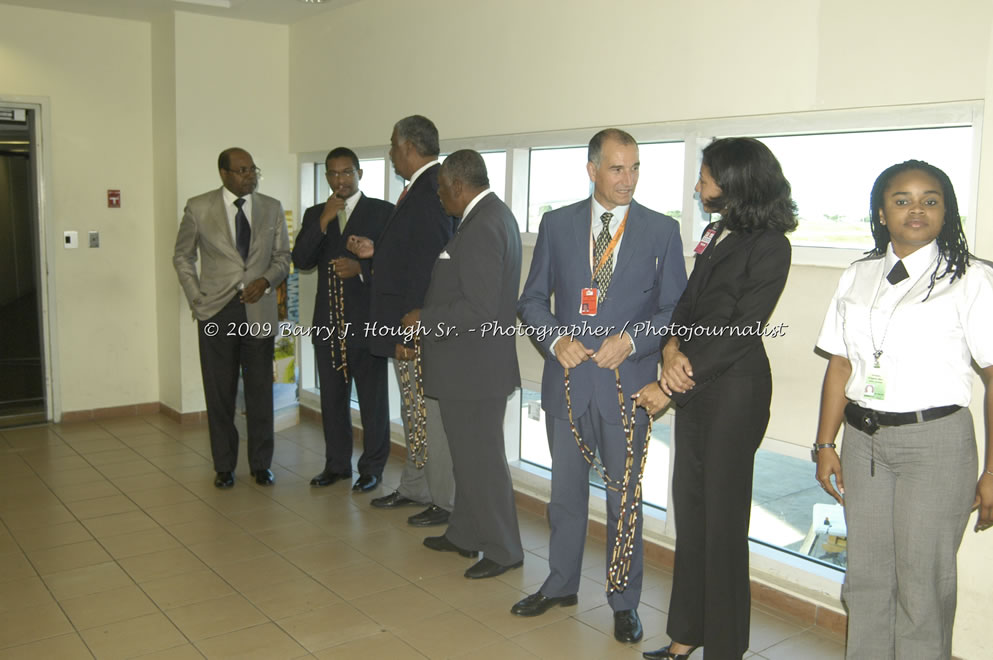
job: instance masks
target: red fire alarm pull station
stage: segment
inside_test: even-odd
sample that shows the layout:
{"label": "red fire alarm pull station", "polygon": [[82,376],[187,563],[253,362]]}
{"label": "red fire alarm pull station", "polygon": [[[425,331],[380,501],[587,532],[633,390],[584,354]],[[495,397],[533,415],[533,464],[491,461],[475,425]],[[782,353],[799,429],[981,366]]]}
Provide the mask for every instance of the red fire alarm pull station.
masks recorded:
{"label": "red fire alarm pull station", "polygon": [[121,190],[112,190],[108,189],[107,194],[107,200],[108,208],[121,208]]}

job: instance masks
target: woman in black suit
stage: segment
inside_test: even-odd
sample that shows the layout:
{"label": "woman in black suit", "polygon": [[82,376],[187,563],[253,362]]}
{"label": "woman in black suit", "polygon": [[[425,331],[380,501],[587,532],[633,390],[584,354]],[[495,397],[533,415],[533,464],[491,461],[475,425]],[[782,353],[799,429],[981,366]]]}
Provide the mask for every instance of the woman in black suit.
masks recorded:
{"label": "woman in black suit", "polygon": [[772,389],[770,367],[761,338],[777,332],[765,326],[784,288],[791,263],[791,246],[785,234],[797,226],[791,189],[774,154],[762,143],[750,138],[728,138],[715,141],[705,148],[697,189],[705,212],[719,213],[722,219],[709,225],[696,249],[696,261],[690,280],[672,316],[672,335],[662,342],[662,378],[634,395],[637,403],[654,415],[672,401],[676,404],[673,503],[677,527],[674,575],[667,630],[672,642],[664,648],[643,654],[648,659],[684,659],[700,646],[705,646],[710,660],[740,659],[748,647],[750,606],[748,559],[748,535],[754,455],[767,428]]}

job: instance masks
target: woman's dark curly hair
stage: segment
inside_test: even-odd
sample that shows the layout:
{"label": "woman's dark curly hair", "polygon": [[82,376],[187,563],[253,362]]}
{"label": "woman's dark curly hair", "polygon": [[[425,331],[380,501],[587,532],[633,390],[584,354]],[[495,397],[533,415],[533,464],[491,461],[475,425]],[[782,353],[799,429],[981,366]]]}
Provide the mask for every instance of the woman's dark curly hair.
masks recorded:
{"label": "woman's dark curly hair", "polygon": [[779,162],[766,145],[756,139],[739,137],[715,140],[703,150],[703,165],[707,166],[713,178],[721,190],[721,196],[703,201],[707,206],[719,210],[723,221],[729,230],[749,232],[755,230],[772,229],[785,233],[793,231],[797,227],[796,206],[791,197],[791,185],[784,176]]}
{"label": "woman's dark curly hair", "polygon": [[928,291],[928,297],[936,280],[940,280],[950,273],[952,282],[963,276],[969,263],[970,255],[959,212],[956,194],[949,178],[942,170],[926,162],[918,160],[910,160],[887,167],[877,178],[872,188],[870,199],[870,224],[875,246],[868,254],[881,256],[885,254],[891,239],[889,229],[880,222],[880,212],[884,205],[886,191],[894,177],[907,171],[918,171],[934,178],[941,186],[945,210],[943,224],[936,241],[940,257],[931,276]]}

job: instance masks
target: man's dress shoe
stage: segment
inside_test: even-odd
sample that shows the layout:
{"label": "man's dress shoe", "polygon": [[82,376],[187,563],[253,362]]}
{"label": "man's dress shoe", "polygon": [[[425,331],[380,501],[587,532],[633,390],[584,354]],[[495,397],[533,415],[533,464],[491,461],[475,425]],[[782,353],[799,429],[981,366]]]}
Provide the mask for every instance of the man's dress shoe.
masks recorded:
{"label": "man's dress shoe", "polygon": [[430,505],[427,509],[417,514],[410,516],[407,520],[408,524],[415,526],[422,527],[445,524],[449,519],[449,512],[435,505]]}
{"label": "man's dress shoe", "polygon": [[310,486],[321,487],[329,486],[340,480],[349,480],[351,477],[351,473],[339,472],[334,472],[326,469],[321,473],[312,478],[310,482]]}
{"label": "man's dress shoe", "polygon": [[428,537],[424,539],[423,544],[430,549],[443,552],[458,552],[462,557],[478,557],[478,551],[464,549],[451,542],[447,537],[443,536]]}
{"label": "man's dress shoe", "polygon": [[660,649],[653,651],[644,652],[642,657],[648,660],[687,660],[694,651],[700,647],[696,646],[691,647],[686,653],[678,654],[670,651],[671,643],[670,644]]}
{"label": "man's dress shoe", "polygon": [[530,617],[541,615],[554,606],[575,606],[578,602],[578,598],[577,594],[555,597],[546,597],[540,591],[526,597],[515,604],[511,609],[511,613],[519,616]]}
{"label": "man's dress shoe", "polygon": [[625,643],[633,643],[639,641],[643,635],[643,628],[639,617],[635,609],[614,611],[614,636],[617,641]]}
{"label": "man's dress shoe", "polygon": [[374,475],[362,474],[356,481],[352,487],[352,491],[363,492],[367,492],[377,487],[380,480],[378,476]]}
{"label": "man's dress shoe", "polygon": [[253,470],[251,473],[258,485],[272,485],[274,482],[274,476],[270,469]]}
{"label": "man's dress shoe", "polygon": [[509,570],[521,567],[523,564],[523,560],[507,566],[499,564],[491,559],[485,557],[466,570],[464,576],[470,579],[479,579],[495,577],[504,573]]}
{"label": "man's dress shoe", "polygon": [[214,482],[215,487],[222,489],[234,487],[234,479],[233,472],[227,471],[229,472],[217,472]]}
{"label": "man's dress shoe", "polygon": [[370,501],[371,505],[378,508],[393,508],[408,505],[415,505],[419,503],[400,494],[397,490],[390,494],[375,498]]}

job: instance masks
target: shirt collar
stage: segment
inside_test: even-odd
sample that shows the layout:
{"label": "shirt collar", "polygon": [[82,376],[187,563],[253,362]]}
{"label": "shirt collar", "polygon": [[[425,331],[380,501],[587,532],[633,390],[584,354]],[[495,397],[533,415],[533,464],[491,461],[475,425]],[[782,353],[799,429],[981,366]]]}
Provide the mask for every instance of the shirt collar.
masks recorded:
{"label": "shirt collar", "polygon": [[474,208],[483,197],[491,192],[490,188],[486,188],[471,200],[467,205],[465,209],[462,214],[462,219],[464,220]]}
{"label": "shirt collar", "polygon": [[408,184],[408,188],[413,185],[417,178],[425,171],[439,162],[438,160],[434,160],[434,161],[427,163],[417,170],[414,173],[411,177]]}
{"label": "shirt collar", "polygon": [[[222,194],[225,205],[228,206],[234,205],[234,202],[240,198],[225,187],[222,186]],[[245,198],[251,197],[250,195],[246,195]]]}
{"label": "shirt collar", "polygon": [[591,196],[592,205],[593,225],[593,234],[596,235],[602,228],[602,223],[600,223],[600,218],[604,212],[608,212],[613,214],[610,224],[612,235],[620,224],[628,211],[630,205],[621,206],[617,206],[613,209],[608,211],[596,200],[595,196]]}
{"label": "shirt collar", "polygon": [[[936,241],[933,241],[915,251],[902,260],[907,271],[911,282],[915,282],[923,275],[925,271],[933,268],[935,260],[939,253]],[[884,272],[889,273],[893,266],[900,260],[893,251],[892,243],[889,243],[886,251]]]}
{"label": "shirt collar", "polygon": [[345,199],[346,208],[350,211],[354,210],[355,207],[361,195],[361,190],[357,190],[353,195]]}

